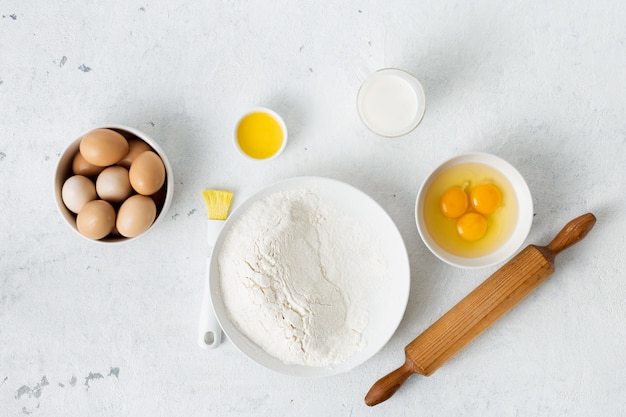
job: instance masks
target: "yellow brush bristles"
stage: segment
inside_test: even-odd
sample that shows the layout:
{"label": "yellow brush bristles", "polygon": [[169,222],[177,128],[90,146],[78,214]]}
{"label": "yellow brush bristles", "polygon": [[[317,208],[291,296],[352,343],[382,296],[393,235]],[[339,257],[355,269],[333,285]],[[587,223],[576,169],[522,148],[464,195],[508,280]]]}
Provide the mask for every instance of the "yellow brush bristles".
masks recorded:
{"label": "yellow brush bristles", "polygon": [[208,212],[209,219],[214,220],[224,220],[227,218],[233,194],[232,192],[220,190],[204,190],[202,193]]}

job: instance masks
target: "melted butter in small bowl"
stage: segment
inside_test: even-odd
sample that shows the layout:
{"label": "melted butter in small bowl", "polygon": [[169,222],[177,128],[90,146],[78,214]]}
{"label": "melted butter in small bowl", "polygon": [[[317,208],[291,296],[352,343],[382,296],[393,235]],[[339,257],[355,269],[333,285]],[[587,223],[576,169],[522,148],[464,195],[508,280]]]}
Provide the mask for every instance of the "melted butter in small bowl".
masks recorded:
{"label": "melted butter in small bowl", "polygon": [[252,160],[268,160],[277,157],[284,149],[286,145],[288,136],[286,126],[282,118],[275,112],[269,109],[261,107],[257,107],[245,114],[237,123],[234,134],[234,144],[239,153],[245,157]]}

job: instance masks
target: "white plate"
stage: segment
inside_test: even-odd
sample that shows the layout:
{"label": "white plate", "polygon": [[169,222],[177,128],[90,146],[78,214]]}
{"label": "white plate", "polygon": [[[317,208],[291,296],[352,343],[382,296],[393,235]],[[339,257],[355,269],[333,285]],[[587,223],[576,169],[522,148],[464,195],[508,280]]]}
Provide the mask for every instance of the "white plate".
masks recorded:
{"label": "white plate", "polygon": [[[387,213],[371,198],[356,188],[336,180],[317,177],[297,177],[273,184],[255,194],[238,207],[228,218],[214,245],[210,268],[210,291],[215,314],[225,334],[241,352],[264,367],[283,374],[311,377],[327,376],[345,372],[364,362],[378,352],[389,340],[396,330],[404,314],[408,300],[410,287],[410,269],[407,251],[399,231]],[[366,344],[364,348],[343,362],[331,367],[312,367],[297,365],[288,365],[267,353],[244,336],[229,319],[221,295],[218,262],[217,258],[225,237],[232,226],[245,211],[255,202],[277,192],[303,188],[311,189],[323,201],[351,217],[368,228],[368,232],[380,242],[381,250],[387,262],[386,276],[380,278],[386,280],[385,292],[367,294],[366,307],[369,314],[369,322],[363,333]]]}

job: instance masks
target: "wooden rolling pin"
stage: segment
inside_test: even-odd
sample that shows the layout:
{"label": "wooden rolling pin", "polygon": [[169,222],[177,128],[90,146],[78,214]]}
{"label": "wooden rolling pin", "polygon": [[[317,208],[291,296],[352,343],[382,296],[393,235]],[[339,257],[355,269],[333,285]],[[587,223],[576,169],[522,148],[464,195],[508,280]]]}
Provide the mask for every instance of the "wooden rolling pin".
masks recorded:
{"label": "wooden rolling pin", "polygon": [[431,374],[518,303],[552,274],[554,270],[554,259],[557,254],[584,238],[596,222],[595,215],[587,213],[569,222],[547,246],[529,245],[493,274],[414,340],[405,349],[406,361],[402,366],[376,382],[365,396],[365,403],[370,407],[389,399],[411,375],[415,373],[427,376]]}

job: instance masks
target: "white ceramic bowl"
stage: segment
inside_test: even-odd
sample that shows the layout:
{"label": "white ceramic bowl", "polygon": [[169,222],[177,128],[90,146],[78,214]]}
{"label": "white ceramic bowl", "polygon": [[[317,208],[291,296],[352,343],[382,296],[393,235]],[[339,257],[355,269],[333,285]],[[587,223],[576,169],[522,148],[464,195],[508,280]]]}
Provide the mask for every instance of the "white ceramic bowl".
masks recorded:
{"label": "white ceramic bowl", "polygon": [[[522,175],[508,162],[492,154],[476,152],[457,156],[445,162],[432,171],[423,182],[418,192],[415,209],[416,222],[419,233],[423,241],[432,253],[445,262],[451,265],[463,268],[478,268],[491,266],[506,260],[516,253],[528,236],[533,218],[533,205],[530,191]],[[466,257],[458,256],[449,252],[440,246],[431,235],[425,222],[424,207],[427,192],[435,179],[443,172],[453,166],[465,163],[478,163],[486,165],[498,171],[508,180],[511,185],[517,201],[518,211],[516,222],[510,235],[503,243],[488,254],[477,257]]]}
{"label": "white ceramic bowl", "polygon": [[[254,161],[268,161],[277,158],[284,150],[288,141],[288,132],[286,124],[280,115],[271,109],[263,107],[254,107],[240,117],[235,126],[233,133],[233,143],[238,153],[246,159]],[[275,120],[278,124],[282,132],[283,140],[279,149],[273,155],[263,158],[255,158],[244,151],[239,143],[238,134],[239,127],[244,119],[254,113],[265,113]]]}
{"label": "white ceramic bowl", "polygon": [[[404,242],[395,224],[381,206],[363,192],[349,185],[333,179],[317,177],[298,177],[281,181],[271,185],[253,195],[233,211],[226,221],[214,245],[210,263],[209,278],[211,299],[216,316],[225,334],[242,353],[260,365],[278,373],[295,376],[310,377],[324,377],[348,371],[369,359],[379,351],[394,334],[402,319],[408,302],[410,287],[410,266]],[[222,297],[220,272],[218,261],[220,251],[227,234],[241,216],[251,205],[274,193],[303,188],[312,190],[324,204],[329,204],[367,228],[367,232],[376,237],[380,243],[382,253],[387,265],[386,273],[380,278],[384,284],[384,291],[370,291],[366,296],[363,307],[368,311],[368,322],[362,334],[365,344],[364,348],[337,365],[320,367],[286,364],[268,353],[250,340],[229,318],[228,311]]]}
{"label": "white ceramic bowl", "polygon": [[[81,135],[70,144],[61,155],[56,168],[54,180],[54,189],[56,204],[61,215],[70,228],[82,237],[90,241],[107,244],[128,242],[136,239],[142,236],[155,227],[165,216],[171,204],[173,197],[174,186],[173,171],[169,161],[164,151],[154,140],[144,133],[136,129],[130,127],[119,125],[109,125],[105,126],[97,127]],[[78,230],[76,223],[76,215],[69,210],[63,202],[61,193],[63,185],[66,179],[73,175],[72,168],[72,162],[74,157],[79,151],[80,142],[83,136],[87,133],[98,128],[104,128],[114,130],[121,134],[127,139],[136,138],[141,140],[148,144],[160,157],[164,164],[166,173],[165,186],[165,195],[162,199],[162,204],[157,204],[157,212],[155,220],[151,226],[145,231],[139,235],[131,238],[127,238],[122,236],[111,235],[99,240],[90,239],[82,235]]]}

